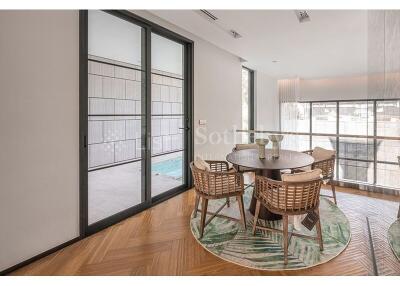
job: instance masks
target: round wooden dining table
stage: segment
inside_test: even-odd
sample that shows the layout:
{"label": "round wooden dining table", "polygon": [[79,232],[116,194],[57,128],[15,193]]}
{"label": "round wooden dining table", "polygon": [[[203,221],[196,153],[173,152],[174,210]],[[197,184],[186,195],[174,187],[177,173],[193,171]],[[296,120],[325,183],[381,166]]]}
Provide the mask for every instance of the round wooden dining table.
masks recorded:
{"label": "round wooden dining table", "polygon": [[[280,150],[280,155],[278,159],[272,158],[272,149],[266,149],[265,159],[260,159],[259,154],[257,149],[246,149],[244,150],[234,151],[226,156],[226,160],[234,165],[250,168],[255,170],[256,175],[265,176],[274,180],[281,181],[281,170],[294,169],[309,166],[314,162],[314,158],[307,154],[300,152],[288,150]],[[261,206],[259,216],[260,219],[269,220],[278,220],[282,218],[282,216],[268,211],[265,207]],[[249,210],[254,216],[255,211],[256,201],[253,190],[253,195]]]}

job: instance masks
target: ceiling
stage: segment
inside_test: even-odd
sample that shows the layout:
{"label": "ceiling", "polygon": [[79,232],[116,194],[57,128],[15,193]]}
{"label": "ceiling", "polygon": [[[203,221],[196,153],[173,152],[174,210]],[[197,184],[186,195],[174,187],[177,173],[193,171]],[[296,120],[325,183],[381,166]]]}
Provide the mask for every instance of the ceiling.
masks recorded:
{"label": "ceiling", "polygon": [[[150,12],[235,55],[246,60],[244,65],[277,78],[297,77],[306,78],[317,78],[347,76],[366,74],[367,65],[367,10],[307,10],[312,21],[299,23],[294,10],[207,10],[219,19],[215,21],[209,21],[200,11],[188,10],[152,10]],[[243,37],[238,39],[233,38],[229,33],[232,28]]]}

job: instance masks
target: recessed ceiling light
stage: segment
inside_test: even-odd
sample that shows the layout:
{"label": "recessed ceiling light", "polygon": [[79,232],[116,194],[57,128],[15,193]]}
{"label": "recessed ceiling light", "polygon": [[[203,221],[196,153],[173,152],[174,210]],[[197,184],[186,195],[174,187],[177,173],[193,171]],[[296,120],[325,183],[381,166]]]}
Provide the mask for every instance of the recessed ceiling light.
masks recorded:
{"label": "recessed ceiling light", "polygon": [[305,10],[295,10],[295,13],[300,23],[302,23],[310,21],[310,17],[307,11]]}

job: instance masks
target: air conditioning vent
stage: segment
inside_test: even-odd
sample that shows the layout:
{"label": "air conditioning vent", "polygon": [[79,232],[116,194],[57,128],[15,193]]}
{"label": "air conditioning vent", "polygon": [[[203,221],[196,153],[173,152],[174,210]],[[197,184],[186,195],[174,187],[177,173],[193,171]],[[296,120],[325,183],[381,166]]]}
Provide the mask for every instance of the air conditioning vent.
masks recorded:
{"label": "air conditioning vent", "polygon": [[208,18],[209,20],[214,21],[218,20],[218,18],[210,12],[207,10],[200,10],[204,16]]}
{"label": "air conditioning vent", "polygon": [[300,23],[307,22],[311,20],[309,15],[308,14],[306,10],[295,10],[295,13]]}

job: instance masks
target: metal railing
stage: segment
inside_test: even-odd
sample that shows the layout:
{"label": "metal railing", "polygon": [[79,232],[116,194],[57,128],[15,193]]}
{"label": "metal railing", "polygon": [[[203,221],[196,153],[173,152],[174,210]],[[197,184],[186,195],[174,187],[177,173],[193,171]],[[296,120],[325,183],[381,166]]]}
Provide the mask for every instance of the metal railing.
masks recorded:
{"label": "metal railing", "polygon": [[384,136],[362,135],[350,135],[346,134],[326,133],[319,133],[301,132],[297,132],[275,131],[253,130],[243,130],[239,129],[235,131],[237,132],[256,133],[274,134],[285,135],[296,135],[317,136],[336,137],[347,138],[357,138],[366,139],[387,140],[400,140],[400,136]]}
{"label": "metal railing", "polygon": [[[384,190],[399,190],[400,186],[395,188],[390,186],[382,185],[377,184],[377,164],[399,165],[398,164],[396,155],[394,161],[382,161],[377,159],[377,140],[391,140],[400,141],[400,136],[386,136],[364,135],[355,135],[332,133],[323,133],[301,132],[276,131],[266,130],[247,130],[239,129],[235,131],[239,133],[260,134],[271,134],[286,135],[305,136],[309,136],[309,149],[312,149],[312,137],[328,137],[336,139],[336,150],[337,154],[336,167],[336,171],[335,178],[337,182],[348,182],[354,185],[354,183],[359,184],[366,186],[378,187],[380,191]],[[373,177],[373,184],[367,182],[355,180],[343,179],[339,179],[339,164],[340,160],[346,160],[358,162],[362,162],[369,163],[373,164],[373,168],[374,173]],[[348,157],[344,157],[340,156],[339,144],[339,140],[343,138],[365,139],[368,140],[373,140],[374,144],[372,144],[374,157],[373,159],[364,159]],[[306,151],[304,150],[298,150],[301,151]]]}

